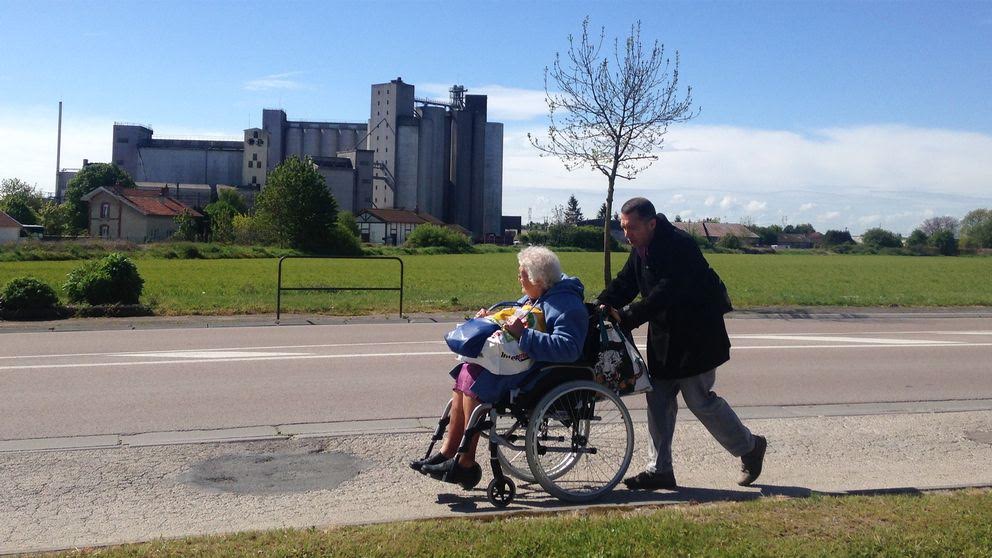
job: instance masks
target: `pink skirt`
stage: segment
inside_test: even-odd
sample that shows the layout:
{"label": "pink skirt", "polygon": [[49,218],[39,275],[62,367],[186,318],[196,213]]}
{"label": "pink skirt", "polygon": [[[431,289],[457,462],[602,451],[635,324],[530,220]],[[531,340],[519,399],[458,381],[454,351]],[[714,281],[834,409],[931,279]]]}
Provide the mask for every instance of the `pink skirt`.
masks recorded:
{"label": "pink skirt", "polygon": [[471,363],[463,363],[455,380],[453,390],[464,394],[478,400],[478,396],[470,389],[478,377],[485,369],[477,364]]}

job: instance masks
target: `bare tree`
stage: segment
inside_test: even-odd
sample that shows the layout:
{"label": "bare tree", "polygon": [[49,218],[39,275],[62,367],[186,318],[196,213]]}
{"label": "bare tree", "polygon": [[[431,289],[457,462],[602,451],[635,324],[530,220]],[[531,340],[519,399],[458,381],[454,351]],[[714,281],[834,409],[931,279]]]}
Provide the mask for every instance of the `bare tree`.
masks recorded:
{"label": "bare tree", "polygon": [[951,216],[940,216],[926,219],[919,227],[928,237],[940,231],[948,231],[956,236],[959,225],[959,221],[955,218]]}
{"label": "bare tree", "polygon": [[[596,38],[589,35],[589,17],[583,21],[581,38],[568,37],[569,45],[565,60],[557,52],[552,67],[545,69],[545,88],[550,122],[546,140],[528,136],[532,144],[544,156],[557,156],[569,171],[583,167],[603,173],[607,180],[606,215],[613,213],[614,184],[617,178],[632,180],[656,161],[669,125],[689,120],[698,114],[692,111],[691,86],[681,97],[678,90],[679,74],[679,55],[676,50],[674,63],[664,55],[664,46],[657,41],[645,48],[642,43],[640,21],[632,26],[630,33],[622,42],[614,38],[613,54],[601,54],[606,35],[604,27]],[[604,220],[604,281],[608,284],[611,278],[609,222]]]}

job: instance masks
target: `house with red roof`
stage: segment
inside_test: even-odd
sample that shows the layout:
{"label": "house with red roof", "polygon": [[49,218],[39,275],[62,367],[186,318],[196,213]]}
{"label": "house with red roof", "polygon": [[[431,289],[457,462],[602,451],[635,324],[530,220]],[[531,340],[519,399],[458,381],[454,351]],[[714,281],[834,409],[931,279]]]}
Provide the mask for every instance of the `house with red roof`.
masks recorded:
{"label": "house with red roof", "polygon": [[17,221],[4,212],[0,210],[0,242],[15,242],[19,240],[21,233],[22,225]]}
{"label": "house with red roof", "polygon": [[704,237],[710,242],[715,244],[727,236],[735,236],[740,239],[743,244],[750,245],[754,245],[760,237],[751,231],[744,224],[730,223],[721,223],[705,221],[689,222],[677,221],[672,223],[677,228],[686,232],[691,235],[699,237]]}
{"label": "house with red roof", "polygon": [[195,218],[203,218],[202,214],[181,202],[168,196],[161,190],[124,189],[100,187],[80,198],[88,204],[88,224],[89,232],[92,237],[126,240],[134,242],[150,242],[170,239],[177,227],[174,219],[186,211]]}

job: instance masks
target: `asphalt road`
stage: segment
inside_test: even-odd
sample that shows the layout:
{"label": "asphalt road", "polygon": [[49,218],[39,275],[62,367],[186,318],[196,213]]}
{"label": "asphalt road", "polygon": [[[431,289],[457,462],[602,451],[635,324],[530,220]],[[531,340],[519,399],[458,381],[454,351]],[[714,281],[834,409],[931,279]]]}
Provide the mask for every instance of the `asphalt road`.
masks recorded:
{"label": "asphalt road", "polygon": [[[225,428],[436,416],[448,395],[453,358],[440,339],[453,322],[118,330],[0,334],[0,440]],[[716,388],[734,407],[992,399],[992,319],[981,317],[938,318],[919,316],[847,319],[729,319],[728,325],[733,345],[732,361],[720,369]],[[642,397],[627,398],[630,408],[643,408]],[[643,343],[644,330],[634,333],[638,343]]]}

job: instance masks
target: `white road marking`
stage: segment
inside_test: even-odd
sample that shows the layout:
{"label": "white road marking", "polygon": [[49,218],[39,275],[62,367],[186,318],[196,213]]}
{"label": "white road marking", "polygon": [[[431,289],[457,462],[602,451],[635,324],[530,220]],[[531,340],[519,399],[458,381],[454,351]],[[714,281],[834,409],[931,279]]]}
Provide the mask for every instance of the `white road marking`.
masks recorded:
{"label": "white road marking", "polygon": [[794,341],[812,341],[858,343],[890,345],[922,345],[945,344],[956,344],[961,342],[955,341],[940,341],[908,339],[879,338],[859,337],[816,335],[786,335],[764,334],[733,336],[739,339],[779,340]]}
{"label": "white road marking", "polygon": [[[240,362],[286,360],[330,359],[349,358],[366,358],[390,356],[424,356],[453,355],[449,350],[439,352],[414,352],[392,353],[366,353],[323,355],[313,355],[309,354],[289,356],[210,359],[197,359],[182,361],[182,364],[224,362]],[[20,365],[0,366],[0,371],[12,370],[72,368],[129,367],[144,365],[177,364],[177,360],[159,360],[155,361],[80,363],[53,364],[47,365]]]}
{"label": "white road marking", "polygon": [[[336,347],[369,346],[435,344],[443,344],[442,340],[435,340],[425,341],[419,340],[417,341],[375,342],[341,343],[333,344],[290,345],[246,347],[204,348],[198,350],[205,351],[258,350],[285,349],[331,348]],[[58,358],[96,356],[122,356],[146,354],[148,352],[107,352],[28,355],[0,356],[0,359],[52,358]],[[176,350],[155,351],[156,354],[162,354],[188,351],[190,349],[174,349]]]}
{"label": "white road marking", "polygon": [[259,357],[270,357],[301,356],[301,353],[258,352],[254,351],[179,351],[175,352],[163,352],[131,353],[125,356],[133,357],[156,358],[206,359],[214,360]]}
{"label": "white road marking", "polygon": [[[184,364],[228,362],[241,362],[291,360],[334,359],[397,357],[430,356],[453,356],[450,351],[445,351],[329,354],[323,355],[289,353],[282,356],[258,356],[211,358],[194,358],[180,361]],[[825,345],[775,345],[753,346],[736,346],[731,349],[735,351],[748,350],[824,349],[843,348],[875,349],[880,348],[925,348],[929,347],[950,348],[973,347],[991,347],[992,343],[962,343],[949,344],[945,343],[919,344],[847,344]],[[158,360],[123,362],[119,361],[107,362],[48,364],[0,366],[0,371],[8,371],[38,369],[86,368],[117,367],[130,367],[148,365],[177,364],[175,353],[169,353],[170,360]],[[646,351],[646,346],[638,345],[640,351]]]}

